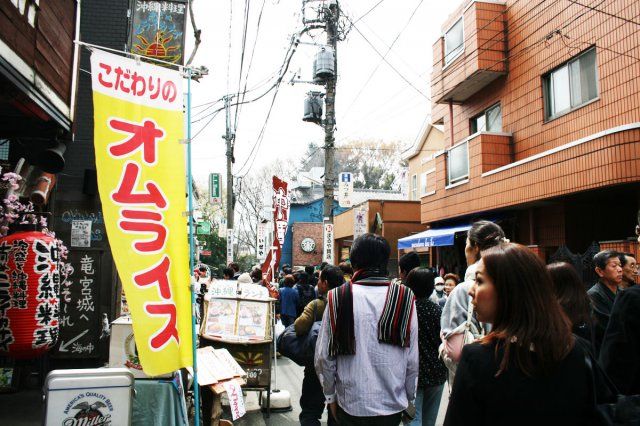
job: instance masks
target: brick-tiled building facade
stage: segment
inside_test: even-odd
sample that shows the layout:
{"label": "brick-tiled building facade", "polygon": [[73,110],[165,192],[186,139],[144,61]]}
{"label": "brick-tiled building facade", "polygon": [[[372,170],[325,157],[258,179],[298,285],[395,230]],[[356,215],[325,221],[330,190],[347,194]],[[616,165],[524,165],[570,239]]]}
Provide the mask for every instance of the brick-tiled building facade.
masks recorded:
{"label": "brick-tiled building facade", "polygon": [[292,225],[292,266],[318,265],[322,262],[323,238],[323,224],[318,222],[314,223],[310,222],[297,222]]}
{"label": "brick-tiled building facade", "polygon": [[628,21],[640,15],[640,2],[629,0],[599,4],[594,10],[571,2],[558,2],[510,0],[506,1],[464,1],[442,26],[442,36],[433,44],[432,117],[434,123],[443,125],[446,149],[431,159],[427,167],[435,169],[435,178],[421,202],[421,222],[431,226],[443,226],[481,216],[499,216],[509,236],[519,242],[537,247],[540,255],[547,258],[564,245],[574,252],[584,252],[593,241],[625,240],[633,235],[640,187],[640,37],[637,25]]}

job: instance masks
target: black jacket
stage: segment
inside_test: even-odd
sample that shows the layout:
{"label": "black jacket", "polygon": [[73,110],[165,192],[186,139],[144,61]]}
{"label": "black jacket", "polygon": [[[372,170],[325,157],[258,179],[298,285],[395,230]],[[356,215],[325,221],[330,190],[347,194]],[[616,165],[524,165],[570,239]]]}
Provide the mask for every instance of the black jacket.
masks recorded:
{"label": "black jacket", "polygon": [[521,425],[590,425],[593,411],[589,390],[589,375],[585,361],[584,351],[576,345],[550,376],[533,378],[526,376],[511,359],[507,370],[495,377],[499,364],[495,352],[495,343],[487,345],[474,343],[464,347],[457,370],[444,426]]}
{"label": "black jacket", "polygon": [[599,360],[604,370],[622,394],[631,395],[640,394],[640,286],[635,286],[618,292],[601,348]]}
{"label": "black jacket", "polygon": [[615,299],[616,296],[605,284],[598,282],[590,288],[587,293],[591,300],[593,309],[592,313],[595,353],[596,357],[598,356],[604,335]]}

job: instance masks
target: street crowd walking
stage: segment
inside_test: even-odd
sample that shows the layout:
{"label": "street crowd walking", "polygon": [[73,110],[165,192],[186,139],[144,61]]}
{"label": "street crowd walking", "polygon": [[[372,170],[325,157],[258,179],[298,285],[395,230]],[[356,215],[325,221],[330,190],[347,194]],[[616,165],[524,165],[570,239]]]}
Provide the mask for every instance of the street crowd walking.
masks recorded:
{"label": "street crowd walking", "polygon": [[[435,425],[440,415],[446,425],[539,425],[543,423],[569,425],[640,425],[640,286],[635,285],[637,267],[634,255],[605,249],[594,256],[593,262],[598,281],[587,288],[572,265],[560,261],[547,265],[529,248],[509,241],[500,226],[490,221],[477,221],[468,229],[465,250],[467,268],[463,280],[442,268],[425,268],[416,252],[408,252],[398,260],[399,279],[390,279],[388,268],[391,247],[383,237],[368,233],[354,240],[348,263],[294,269],[284,264],[278,288],[269,286],[270,292],[278,300],[277,315],[285,327],[292,326],[298,339],[311,342],[313,353],[304,366],[299,419],[301,425],[318,425],[326,407],[329,425]],[[258,269],[242,275],[233,263],[225,272],[229,279],[246,280],[266,286]],[[447,412],[439,412],[446,382],[450,390]]]}

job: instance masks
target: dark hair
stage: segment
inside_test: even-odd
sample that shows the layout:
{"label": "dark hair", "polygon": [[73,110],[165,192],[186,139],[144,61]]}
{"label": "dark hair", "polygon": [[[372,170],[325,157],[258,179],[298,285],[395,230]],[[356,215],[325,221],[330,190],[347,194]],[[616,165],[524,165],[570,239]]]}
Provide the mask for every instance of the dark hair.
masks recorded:
{"label": "dark hair", "polygon": [[234,276],[234,272],[231,268],[227,267],[228,268],[223,268],[222,273],[223,271],[223,276],[233,277]]}
{"label": "dark hair", "polygon": [[352,265],[355,270],[364,269],[369,269],[376,270],[383,275],[387,275],[387,265],[390,254],[390,247],[386,239],[381,236],[371,233],[366,233],[355,239],[351,247],[350,260]]}
{"label": "dark hair", "polygon": [[338,266],[341,270],[343,274],[350,275],[354,274],[353,273],[353,269],[349,263],[345,262],[341,262]]}
{"label": "dark hair", "polygon": [[450,279],[454,280],[456,283],[456,285],[460,283],[460,279],[458,275],[453,273],[448,273],[442,278],[446,281],[445,282]]}
{"label": "dark hair", "polygon": [[633,254],[624,252],[625,253],[620,252],[622,253],[619,253],[619,259],[621,263],[621,266],[624,267],[628,262],[627,257],[630,257],[635,259],[635,257]]}
{"label": "dark hair", "polygon": [[613,258],[617,258],[621,261],[620,257],[620,253],[614,250],[604,250],[597,253],[593,258],[593,262],[595,266],[601,269],[605,269],[609,260]]}
{"label": "dark hair", "polygon": [[405,272],[403,273],[408,273],[415,268],[420,267],[420,261],[419,256],[416,252],[412,251],[413,252],[406,253],[401,256],[398,262],[399,267],[400,271]]}
{"label": "dark hair", "polygon": [[305,285],[309,283],[309,277],[307,273],[303,272],[299,272],[297,275],[297,280],[296,280],[298,284]]}
{"label": "dark hair", "polygon": [[235,272],[239,272],[239,268],[240,269],[238,264],[234,262],[230,262],[228,266],[230,268]]}
{"label": "dark hair", "polygon": [[309,276],[313,276],[314,274],[314,267],[309,265],[306,265],[304,269],[305,273]]}
{"label": "dark hair", "polygon": [[321,274],[321,280],[327,281],[330,290],[331,289],[338,287],[344,283],[343,271],[339,267],[331,265],[327,265],[322,269]]}
{"label": "dark hair", "polygon": [[319,267],[319,270],[325,269],[323,268],[328,265],[328,263],[324,261],[322,262],[321,263]]}
{"label": "dark hair", "polygon": [[563,360],[572,349],[574,341],[571,331],[571,324],[554,295],[551,277],[544,264],[539,257],[528,248],[518,244],[503,243],[484,251],[482,257],[486,273],[493,283],[497,296],[496,310],[491,333],[481,341],[486,344],[496,341],[496,357],[502,350],[497,376],[508,368],[511,355],[517,367],[527,376],[538,376],[547,374]]}
{"label": "dark hair", "polygon": [[292,272],[292,268],[288,265],[284,265],[286,266],[283,266],[282,270],[285,275],[293,273]]}
{"label": "dark hair", "polygon": [[574,267],[566,262],[557,262],[546,266],[551,277],[555,296],[566,314],[574,326],[590,322],[590,316],[591,304],[583,283]]}
{"label": "dark hair", "polygon": [[479,220],[481,221],[474,222],[468,231],[467,236],[472,246],[478,246],[481,251],[485,250],[498,244],[504,240],[505,236],[504,232],[500,226],[492,222],[484,220]]}
{"label": "dark hair", "polygon": [[285,276],[283,282],[284,286],[287,287],[292,288],[295,283],[295,279],[293,275],[289,274]]}
{"label": "dark hair", "polygon": [[407,276],[405,285],[411,289],[415,295],[416,298],[420,299],[428,296],[433,293],[434,287],[435,274],[430,269],[424,268],[413,268]]}
{"label": "dark hair", "polygon": [[254,283],[261,282],[263,278],[262,271],[261,269],[255,269],[251,271],[250,275]]}

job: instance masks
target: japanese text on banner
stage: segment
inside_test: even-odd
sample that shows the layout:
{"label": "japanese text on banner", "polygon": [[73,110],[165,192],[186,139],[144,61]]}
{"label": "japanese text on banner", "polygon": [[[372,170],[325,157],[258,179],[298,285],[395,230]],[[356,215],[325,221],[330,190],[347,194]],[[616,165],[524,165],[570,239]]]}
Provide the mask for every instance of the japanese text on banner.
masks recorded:
{"label": "japanese text on banner", "polygon": [[131,313],[136,344],[143,370],[150,375],[164,374],[192,364],[192,353],[189,278],[189,257],[185,221],[182,216],[186,183],[183,147],[178,143],[183,137],[182,79],[178,72],[95,50],[91,57],[94,108],[95,146],[98,183],[111,249],[123,286]]}

